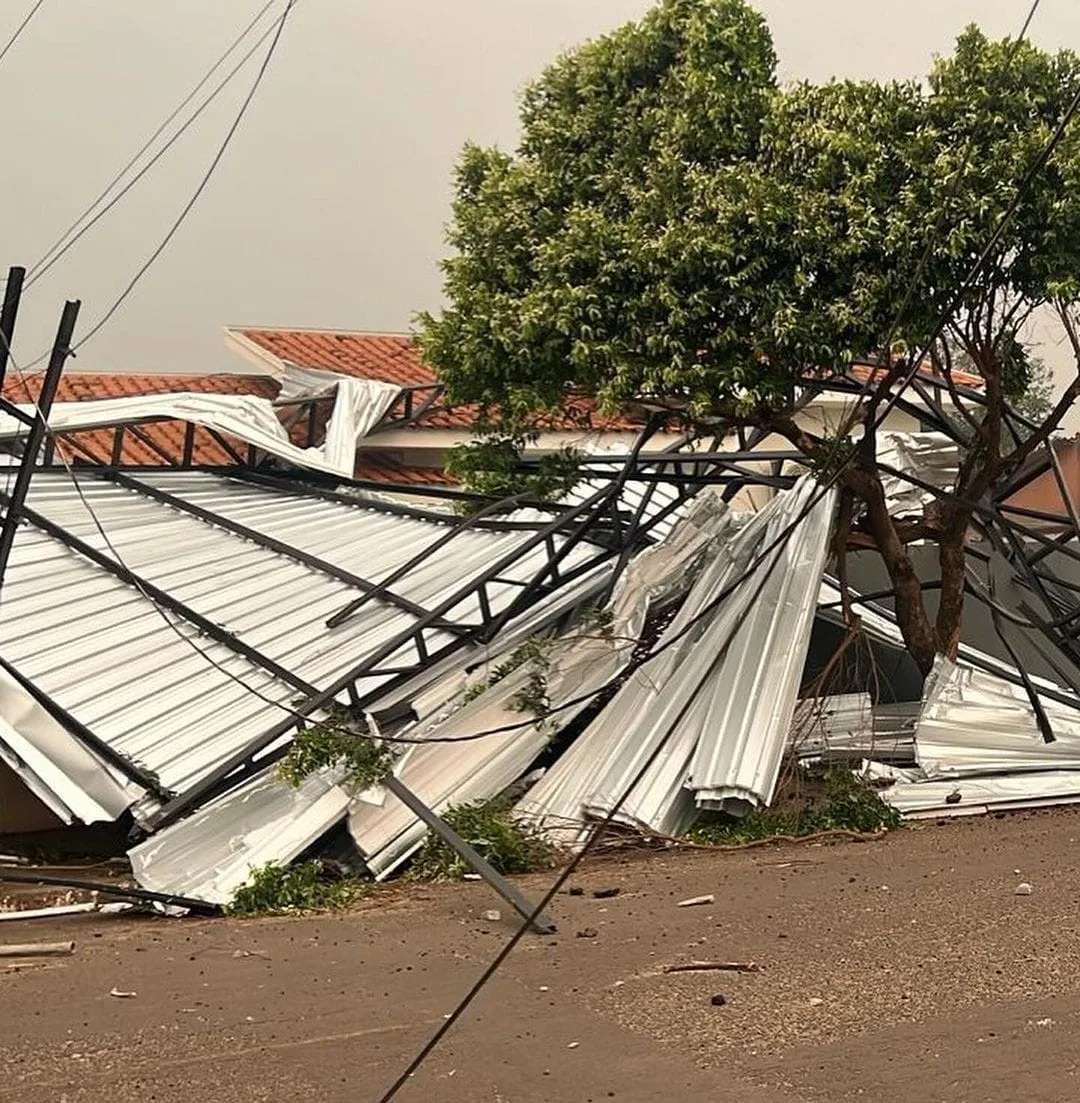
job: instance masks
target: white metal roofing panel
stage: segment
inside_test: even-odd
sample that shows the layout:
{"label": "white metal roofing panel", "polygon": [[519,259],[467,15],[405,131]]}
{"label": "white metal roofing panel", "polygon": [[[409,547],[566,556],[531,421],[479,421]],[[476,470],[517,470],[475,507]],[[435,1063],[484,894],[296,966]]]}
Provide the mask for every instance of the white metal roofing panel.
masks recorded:
{"label": "white metal roofing panel", "polygon": [[270,862],[286,865],[346,815],[350,797],[326,774],[312,775],[296,790],[275,779],[272,771],[266,771],[190,816],[149,838],[128,852],[134,875],[142,888],[220,904],[230,903],[237,889],[249,879],[252,870]]}
{"label": "white metal roofing panel", "polygon": [[[50,410],[49,426],[59,432],[160,420],[178,420],[209,427],[301,467],[341,476],[352,475],[357,442],[375,426],[400,394],[400,387],[386,382],[338,375],[335,381],[337,391],[323,446],[302,448],[292,443],[270,400],[258,396],[178,392],[86,401],[55,403]],[[25,431],[25,423],[7,414],[0,414],[0,439],[18,439]],[[38,408],[24,403],[19,407],[25,414],[34,415]]]}
{"label": "white metal roofing panel", "polygon": [[[721,664],[703,690],[708,703],[700,723],[700,736],[687,783],[700,807],[723,809],[732,801],[757,806],[771,801],[793,715],[811,633],[836,499],[835,491],[827,491],[809,508],[821,488],[809,476],[774,501],[782,503],[763,541],[769,546],[810,508],[776,553],[772,564],[761,569],[769,571],[731,640]],[[756,580],[751,576],[744,586],[753,586]]]}
{"label": "white metal roofing panel", "polygon": [[1080,712],[1046,698],[1040,698],[1055,738],[1053,743],[1045,742],[1025,690],[991,674],[958,665],[939,656],[927,684],[926,698],[915,729],[916,757],[927,777],[958,777],[1056,769],[1080,769]]}
{"label": "white metal roofing panel", "polygon": [[902,781],[882,791],[881,796],[906,818],[979,815],[992,811],[1016,810],[1080,802],[1080,770],[1052,770],[970,778]]}
{"label": "white metal roofing panel", "polygon": [[[177,614],[158,609],[144,594],[40,531],[24,525],[17,537],[0,606],[0,638],[14,666],[109,744],[159,776],[166,788],[181,792],[278,722],[299,691],[220,643],[202,636]],[[87,503],[126,566],[310,684],[324,687],[416,622],[414,615],[373,599],[337,629],[327,629],[324,621],[358,595],[358,590],[323,572],[131,490],[83,476],[79,496],[67,474],[38,473],[32,485],[28,506],[110,557]],[[160,472],[147,478],[153,485],[270,534],[376,583],[447,531],[445,525],[315,498],[304,493],[284,494],[201,472]],[[425,608],[439,603],[529,538],[530,531],[465,531],[403,578],[394,589]],[[547,559],[543,548],[520,555],[502,575],[527,582]],[[496,613],[520,592],[516,586],[491,587],[491,604]],[[434,630],[425,635],[432,650],[452,637]],[[449,614],[468,618],[480,611],[464,602]],[[566,557],[571,565],[591,553],[583,544]],[[409,645],[401,646],[397,657],[412,658]]]}

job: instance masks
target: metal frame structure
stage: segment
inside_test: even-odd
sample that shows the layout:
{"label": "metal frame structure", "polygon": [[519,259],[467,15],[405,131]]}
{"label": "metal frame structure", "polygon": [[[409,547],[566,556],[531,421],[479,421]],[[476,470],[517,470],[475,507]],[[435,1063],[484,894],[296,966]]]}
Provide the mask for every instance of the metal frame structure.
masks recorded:
{"label": "metal frame structure", "polygon": [[[286,752],[282,742],[344,697],[356,714],[370,711],[426,668],[472,646],[484,645],[532,605],[607,563],[614,564],[608,592],[632,553],[652,540],[657,528],[705,486],[722,486],[726,501],[748,486],[779,490],[791,487],[805,458],[794,449],[761,450],[767,431],[739,432],[737,449],[644,451],[648,428],[630,454],[585,456],[581,463],[604,483],[572,505],[517,501],[542,512],[540,521],[499,515],[501,506],[490,499],[447,487],[396,486],[369,481],[283,472],[249,446],[239,448],[213,429],[202,428],[232,462],[226,467],[196,464],[199,427],[186,423],[180,448],[172,451],[143,430],[158,419],[113,426],[107,456],[82,439],[84,431],[52,433],[46,422],[70,349],[79,303],[66,305],[33,417],[1,397],[0,408],[26,426],[26,437],[11,448],[21,456],[12,491],[0,495],[0,585],[20,525],[34,527],[301,694],[291,711],[182,793],[167,793],[150,773],[129,762],[1,657],[0,666],[78,741],[162,802],[148,823],[153,830],[166,827],[248,780]],[[376,601],[412,618],[409,624],[327,685],[316,686],[25,503],[35,471],[56,470],[58,444],[71,449],[79,475],[122,488],[339,581],[356,594],[325,622],[329,629],[345,623],[366,605]],[[989,606],[995,630],[1015,665],[1046,741],[1054,739],[1036,688],[1020,660],[1009,632],[1025,631],[1065,685],[1080,697],[1080,585],[1060,576],[1062,562],[1080,563],[1080,515],[1051,444],[981,502],[972,503],[977,527],[1031,599],[1016,612],[999,602],[986,551],[971,544],[966,550],[972,565],[971,597]],[[140,476],[165,469],[198,469],[284,496],[314,497],[351,507],[438,523],[445,531],[382,580],[368,578],[153,485]],[[469,530],[521,533],[521,542],[430,609],[404,596],[396,585]],[[963,443],[945,402],[985,403],[985,396],[934,376],[919,375],[893,400],[922,425]],[[409,789],[391,778],[389,791],[443,838],[523,916],[532,916],[533,907]],[[408,426],[442,409],[443,387],[434,384],[405,388],[373,433]],[[1067,509],[1054,516],[1009,504],[1014,493],[1051,471]],[[0,314],[0,384],[6,368],[22,287],[22,269],[11,269]],[[865,385],[852,373],[805,382],[798,406],[825,392],[864,397]],[[278,404],[296,407],[285,423],[290,430],[305,423],[309,446],[319,430],[322,397]],[[145,467],[121,463],[128,434],[163,462]],[[541,553],[540,565],[526,580],[506,577],[508,568],[528,551]],[[882,468],[931,496],[948,494],[913,473]],[[462,519],[431,509],[431,500],[467,505],[473,515]],[[1016,439],[1034,426],[1010,409],[1005,422]],[[519,592],[496,613],[491,591],[511,584]],[[623,493],[629,484],[641,484],[637,507],[627,511]],[[661,484],[674,491],[666,506],[649,510]],[[480,615],[468,620],[454,610],[473,598]],[[893,591],[883,590],[857,600],[888,601]],[[549,917],[536,916],[537,930],[554,930]]]}

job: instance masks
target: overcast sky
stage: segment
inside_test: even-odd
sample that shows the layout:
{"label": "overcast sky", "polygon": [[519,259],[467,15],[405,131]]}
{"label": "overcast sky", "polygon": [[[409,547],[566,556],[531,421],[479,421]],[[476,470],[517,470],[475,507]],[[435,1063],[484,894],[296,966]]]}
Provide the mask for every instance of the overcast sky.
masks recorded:
{"label": "overcast sky", "polygon": [[[108,370],[199,372],[240,366],[222,347],[222,326],[240,324],[405,331],[415,311],[438,306],[443,229],[449,213],[451,167],[465,140],[513,146],[517,136],[516,101],[521,86],[561,50],[645,12],[649,0],[299,0],[259,95],[209,187],[170,247],[108,326],[79,353],[78,367]],[[0,265],[33,265],[164,119],[259,8],[261,0],[47,0],[0,67],[5,137],[0,158]],[[773,30],[783,78],[920,76],[970,20],[994,35],[1017,33],[1030,0],[759,0]],[[255,72],[250,66],[149,175],[27,294],[16,342],[17,362],[24,364],[48,347],[64,297],[83,299],[82,332],[102,315],[161,239],[212,158]],[[1080,2],[1044,0],[1030,34],[1042,47],[1080,49]],[[5,0],[0,5],[0,43],[31,8],[31,0]]]}

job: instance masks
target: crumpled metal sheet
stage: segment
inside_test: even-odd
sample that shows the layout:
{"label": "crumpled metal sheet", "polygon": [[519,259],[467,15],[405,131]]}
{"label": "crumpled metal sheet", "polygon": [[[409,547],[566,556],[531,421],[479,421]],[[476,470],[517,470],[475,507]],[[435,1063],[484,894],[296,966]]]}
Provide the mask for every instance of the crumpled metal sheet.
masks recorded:
{"label": "crumpled metal sheet", "polygon": [[930,780],[901,780],[881,793],[883,798],[907,819],[967,816],[999,811],[1029,809],[1080,802],[1080,770],[1050,770],[988,776]]}
{"label": "crumpled metal sheet", "polygon": [[960,777],[1021,772],[1037,772],[1059,768],[1080,770],[1080,712],[1045,697],[1039,697],[1056,740],[1046,743],[1025,690],[989,673],[959,665],[939,656],[927,683],[922,710],[915,731],[917,761],[928,778]]}
{"label": "crumpled metal sheet", "polygon": [[[923,482],[941,490],[953,487],[958,473],[960,459],[958,445],[944,433],[919,433],[881,432],[878,438],[877,458],[880,463],[896,470],[917,476]],[[892,517],[921,516],[925,507],[936,499],[930,491],[914,485],[909,481],[894,475],[883,474],[882,482],[888,508]]]}
{"label": "crumpled metal sheet", "polygon": [[[701,784],[705,803],[765,803],[770,798],[789,731],[816,602],[835,497],[826,493],[783,546],[768,554],[758,572],[747,574],[750,565],[807,507],[818,486],[808,477],[791,490],[778,495],[740,529],[729,526],[718,532],[715,550],[668,629],[660,638],[661,652],[630,677],[614,699],[518,806],[532,821],[565,838],[567,827],[609,815],[660,744],[663,748],[614,815],[617,823],[671,835],[685,829],[696,815],[693,784]],[[738,699],[739,707],[726,712],[720,692]],[[699,778],[687,782],[700,744]],[[766,702],[753,703],[767,681]],[[720,603],[717,598],[733,582],[736,588]]]}
{"label": "crumpled metal sheet", "polygon": [[252,871],[270,862],[285,866],[346,816],[351,797],[336,784],[337,776],[330,771],[310,776],[296,790],[276,778],[272,768],[128,851],[134,876],[142,888],[223,905],[230,903],[236,890],[249,880]]}
{"label": "crumpled metal sheet", "polygon": [[[292,443],[270,400],[253,395],[226,395],[184,392],[53,404],[48,422],[55,431],[73,431],[153,420],[180,420],[211,428],[303,468],[350,478],[353,473],[357,443],[379,422],[400,393],[400,388],[387,382],[341,377],[336,381],[337,391],[324,445],[305,449]],[[25,432],[25,424],[10,415],[0,413],[0,440],[16,439]],[[30,416],[36,412],[35,407],[26,405],[19,407]]]}
{"label": "crumpled metal sheet", "polygon": [[918,701],[873,706],[868,692],[805,699],[799,702],[793,720],[790,743],[793,754],[801,761],[847,760],[856,756],[881,762],[914,762],[914,728],[921,706]]}
{"label": "crumpled metal sheet", "polygon": [[[660,544],[644,550],[631,560],[612,596],[610,632],[583,625],[552,642],[546,651],[546,692],[552,707],[585,697],[571,709],[562,709],[553,719],[562,728],[587,705],[590,693],[613,678],[629,660],[650,608],[678,593],[723,530],[732,522],[718,494],[708,491],[696,498],[685,517]],[[410,737],[461,741],[412,746],[394,769],[400,780],[436,811],[497,795],[519,778],[547,745],[555,732],[544,723],[519,726],[525,717],[513,700],[526,686],[532,670],[526,664],[463,705],[460,696],[427,723],[410,729]],[[421,845],[427,829],[400,802],[389,796],[376,803],[369,794],[353,803],[348,826],[368,866],[377,877],[387,877]],[[548,790],[545,777],[518,806],[520,814],[529,816],[534,803],[544,808],[545,823],[557,818],[558,790]],[[472,740],[462,737],[508,724],[509,731]]]}

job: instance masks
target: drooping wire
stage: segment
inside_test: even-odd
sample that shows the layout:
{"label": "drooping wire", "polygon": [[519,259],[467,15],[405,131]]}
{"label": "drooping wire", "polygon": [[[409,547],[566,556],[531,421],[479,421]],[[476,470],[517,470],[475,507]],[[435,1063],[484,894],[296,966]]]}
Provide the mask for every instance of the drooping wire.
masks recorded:
{"label": "drooping wire", "polygon": [[0,63],[5,57],[19,39],[27,27],[44,3],[44,0],[37,0],[27,15],[18,26],[0,51]]}
{"label": "drooping wire", "polygon": [[274,29],[273,24],[260,36],[232,69],[167,141],[124,187],[101,209],[97,209],[168,127],[194,99],[226,61],[241,45],[276,0],[268,0],[260,10],[186,96],[105,187],[28,271],[27,288],[43,276],[146,175],[196,121],[232,80]]}

